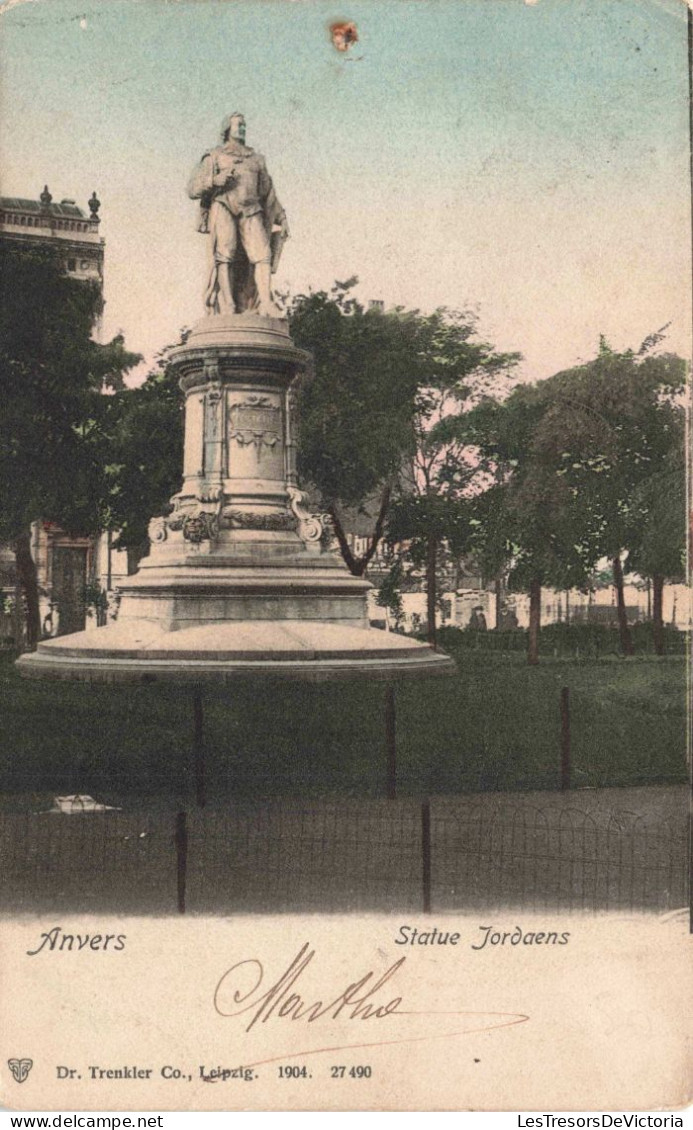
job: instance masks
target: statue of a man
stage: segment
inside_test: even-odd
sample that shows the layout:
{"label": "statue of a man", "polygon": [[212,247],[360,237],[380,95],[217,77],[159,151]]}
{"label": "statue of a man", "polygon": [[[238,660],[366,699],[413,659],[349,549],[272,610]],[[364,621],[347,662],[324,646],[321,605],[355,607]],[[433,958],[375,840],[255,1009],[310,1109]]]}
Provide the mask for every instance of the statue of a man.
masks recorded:
{"label": "statue of a man", "polygon": [[193,172],[188,187],[189,197],[200,200],[201,214],[199,231],[209,233],[210,273],[204,298],[208,313],[239,313],[250,311],[271,317],[282,316],[272,297],[271,275],[277,268],[283,244],[289,233],[285,214],[277,197],[263,157],[245,145],[246,122],[241,113],[235,112],[224,119],[221,132],[221,144],[205,153]]}

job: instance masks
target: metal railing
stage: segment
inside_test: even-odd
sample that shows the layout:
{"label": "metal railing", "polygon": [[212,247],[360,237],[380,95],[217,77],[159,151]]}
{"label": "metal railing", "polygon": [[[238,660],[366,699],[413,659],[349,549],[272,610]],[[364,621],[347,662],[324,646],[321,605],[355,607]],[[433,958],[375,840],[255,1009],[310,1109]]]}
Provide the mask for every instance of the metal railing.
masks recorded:
{"label": "metal railing", "polygon": [[587,812],[571,805],[529,803],[497,794],[489,797],[416,800],[249,801],[214,809],[164,813],[5,814],[0,819],[1,906],[6,910],[60,913],[83,911],[121,914],[391,911],[443,912],[515,909],[530,911],[668,911],[687,905],[686,820],[665,821],[659,816],[610,809]]}

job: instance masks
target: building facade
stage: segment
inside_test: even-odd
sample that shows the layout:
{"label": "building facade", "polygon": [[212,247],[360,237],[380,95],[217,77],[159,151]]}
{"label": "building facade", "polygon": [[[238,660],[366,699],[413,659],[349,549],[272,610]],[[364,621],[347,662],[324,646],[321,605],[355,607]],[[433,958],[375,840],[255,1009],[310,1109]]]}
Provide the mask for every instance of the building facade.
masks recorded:
{"label": "building facade", "polygon": [[[99,233],[99,200],[94,192],[85,211],[71,199],[54,200],[46,185],[38,199],[0,197],[0,248],[49,246],[56,250],[66,274],[78,280],[96,283],[103,294],[104,260],[104,240]],[[45,634],[65,634],[85,628],[90,605],[90,585],[103,553],[99,538],[72,538],[54,524],[36,521],[32,530],[32,554],[36,563]],[[0,550],[2,594],[4,598],[0,610],[0,637],[16,636],[18,619],[10,610],[18,598],[14,577],[12,550]],[[101,327],[99,321],[94,327],[94,336],[98,339]]]}
{"label": "building facade", "polygon": [[75,278],[98,282],[103,287],[104,241],[99,232],[100,219],[99,214],[100,202],[94,192],[88,203],[89,213],[84,212],[72,199],[64,199],[59,203],[55,202],[46,185],[38,200],[0,196],[0,246],[10,243],[16,246],[49,245],[59,250],[65,272]]}

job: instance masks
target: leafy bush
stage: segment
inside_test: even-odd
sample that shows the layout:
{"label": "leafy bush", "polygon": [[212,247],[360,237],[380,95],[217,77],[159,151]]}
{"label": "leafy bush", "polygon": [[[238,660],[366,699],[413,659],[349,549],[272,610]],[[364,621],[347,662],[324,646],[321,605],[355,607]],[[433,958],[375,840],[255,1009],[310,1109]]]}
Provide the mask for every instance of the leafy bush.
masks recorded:
{"label": "leafy bush", "polygon": [[[563,623],[548,624],[540,630],[540,654],[577,658],[595,658],[611,654],[620,654],[620,646],[618,628],[612,625],[593,623]],[[528,632],[525,628],[505,631],[483,631],[443,627],[438,632],[439,646],[452,653],[462,649],[466,650],[501,651],[521,652],[527,649]],[[643,654],[654,654],[654,646],[652,623],[641,623],[630,626],[636,653]],[[666,626],[664,630],[666,654],[685,654],[687,647],[687,634],[672,626]]]}

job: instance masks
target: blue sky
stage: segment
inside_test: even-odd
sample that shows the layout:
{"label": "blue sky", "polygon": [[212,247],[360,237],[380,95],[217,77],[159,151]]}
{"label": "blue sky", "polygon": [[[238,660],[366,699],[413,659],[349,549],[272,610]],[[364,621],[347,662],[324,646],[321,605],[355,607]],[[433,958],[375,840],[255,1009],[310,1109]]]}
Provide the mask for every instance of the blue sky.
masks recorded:
{"label": "blue sky", "polygon": [[[4,194],[37,196],[46,181],[57,199],[68,196],[84,204],[94,188],[101,199],[106,252],[106,333],[124,329],[128,345],[151,356],[199,316],[206,252],[184,184],[204,149],[215,143],[223,114],[241,108],[248,120],[248,143],[264,153],[292,229],[278,277],[279,286],[300,290],[358,274],[361,296],[428,310],[441,305],[476,309],[481,334],[501,348],[523,351],[526,378],[542,377],[592,355],[601,332],[617,347],[636,345],[652,330],[671,320],[669,347],[690,352],[690,211],[685,4],[678,0],[289,0],[28,0],[0,7],[3,95],[0,128]],[[333,50],[327,26],[338,17],[356,21],[361,41],[344,56]]]}

